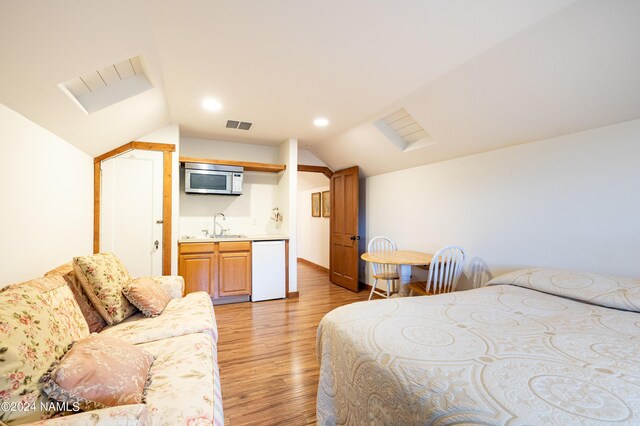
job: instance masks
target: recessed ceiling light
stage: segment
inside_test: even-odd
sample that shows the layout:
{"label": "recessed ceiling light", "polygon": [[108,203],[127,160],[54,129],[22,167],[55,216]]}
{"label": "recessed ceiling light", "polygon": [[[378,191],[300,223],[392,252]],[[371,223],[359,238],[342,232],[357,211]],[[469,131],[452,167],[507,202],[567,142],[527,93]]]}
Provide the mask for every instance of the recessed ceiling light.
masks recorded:
{"label": "recessed ceiling light", "polygon": [[325,118],[319,117],[314,120],[314,125],[318,127],[325,127],[329,124],[329,120]]}
{"label": "recessed ceiling light", "polygon": [[222,105],[217,99],[209,98],[205,98],[202,102],[202,106],[205,110],[209,111],[214,112],[220,111],[222,109]]}

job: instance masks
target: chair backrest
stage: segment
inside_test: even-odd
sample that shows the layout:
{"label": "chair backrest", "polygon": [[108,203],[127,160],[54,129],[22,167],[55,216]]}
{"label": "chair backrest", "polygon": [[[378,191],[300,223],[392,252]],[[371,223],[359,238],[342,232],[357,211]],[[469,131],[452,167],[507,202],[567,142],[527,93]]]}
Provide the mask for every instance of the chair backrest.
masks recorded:
{"label": "chair backrest", "polygon": [[451,292],[455,290],[457,283],[462,271],[465,255],[462,247],[452,246],[446,246],[439,250],[434,256],[429,268],[429,270],[426,289],[428,293],[438,294]]}
{"label": "chair backrest", "polygon": [[488,266],[485,261],[480,258],[476,257],[471,259],[469,265],[468,270],[470,274],[470,280],[474,289],[482,287],[489,281],[493,278],[493,274],[489,270]]}
{"label": "chair backrest", "polygon": [[[379,253],[388,253],[397,250],[397,246],[388,238],[383,236],[377,236],[370,240],[367,248],[367,252],[372,253],[372,252]],[[374,275],[397,272],[397,265],[393,265],[376,263],[371,263],[373,270]]]}

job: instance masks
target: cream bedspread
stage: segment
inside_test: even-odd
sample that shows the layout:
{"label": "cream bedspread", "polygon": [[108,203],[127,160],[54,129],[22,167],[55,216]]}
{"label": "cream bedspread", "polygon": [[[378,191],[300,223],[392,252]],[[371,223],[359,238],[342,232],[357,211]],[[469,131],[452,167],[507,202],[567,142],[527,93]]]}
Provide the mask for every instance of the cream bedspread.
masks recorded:
{"label": "cream bedspread", "polygon": [[317,354],[321,369],[317,403],[318,424],[442,425],[447,424],[571,425],[640,424],[640,314],[580,302],[517,286],[513,283],[442,295],[363,302],[341,307],[327,314],[318,327]]}

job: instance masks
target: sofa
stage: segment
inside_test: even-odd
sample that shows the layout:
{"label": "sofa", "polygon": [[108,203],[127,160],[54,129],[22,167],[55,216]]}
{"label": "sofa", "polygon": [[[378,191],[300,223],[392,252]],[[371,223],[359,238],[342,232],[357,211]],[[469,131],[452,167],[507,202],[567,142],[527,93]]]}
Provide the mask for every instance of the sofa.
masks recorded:
{"label": "sofa", "polygon": [[[27,282],[10,285],[0,289],[0,409],[0,425],[34,424],[39,426],[76,425],[224,425],[216,345],[217,329],[211,298],[204,292],[196,292],[183,296],[184,284],[182,277],[153,277],[153,281],[170,295],[170,300],[160,315],[149,318],[139,311],[119,322],[109,325],[92,309],[91,302],[78,283],[77,270],[70,263],[55,269],[44,276]],[[60,407],[43,390],[41,380],[67,351],[75,344],[93,335],[91,331],[125,341],[152,354],[153,358],[141,402],[78,412],[78,410],[60,412]]]}

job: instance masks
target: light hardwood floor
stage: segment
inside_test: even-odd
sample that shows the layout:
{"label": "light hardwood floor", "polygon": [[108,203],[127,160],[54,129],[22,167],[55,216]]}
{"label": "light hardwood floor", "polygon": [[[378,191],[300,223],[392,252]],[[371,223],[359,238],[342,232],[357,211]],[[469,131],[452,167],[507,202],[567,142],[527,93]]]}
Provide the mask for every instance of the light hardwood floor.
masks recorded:
{"label": "light hardwood floor", "polygon": [[315,352],[316,331],[320,320],[328,312],[335,308],[352,302],[366,300],[368,296],[366,291],[355,293],[330,283],[326,273],[298,262],[298,281],[299,299],[270,301],[216,306],[215,311],[219,333],[218,358],[221,374],[221,384],[226,425],[273,425],[277,424],[296,425],[315,424],[315,405],[319,370]]}

